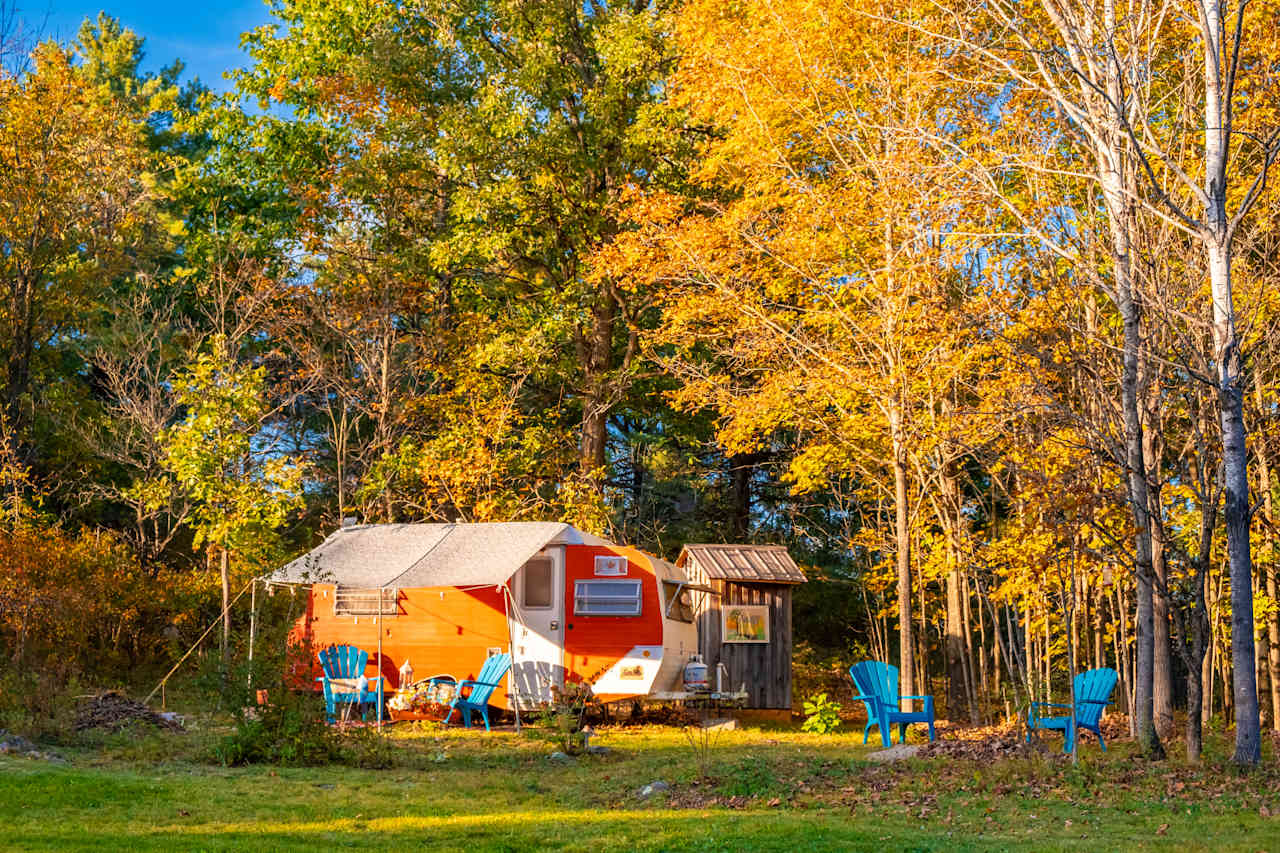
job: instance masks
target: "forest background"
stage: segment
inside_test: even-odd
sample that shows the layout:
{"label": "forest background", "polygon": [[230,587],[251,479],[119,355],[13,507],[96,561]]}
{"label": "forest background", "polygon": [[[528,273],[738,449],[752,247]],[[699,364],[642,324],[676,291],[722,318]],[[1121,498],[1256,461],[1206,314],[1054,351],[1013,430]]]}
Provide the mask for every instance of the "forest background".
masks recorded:
{"label": "forest background", "polygon": [[[1237,761],[1257,762],[1262,725],[1280,730],[1280,635],[1273,508],[1278,369],[1274,174],[1280,53],[1275,4],[779,0],[656,2],[277,0],[269,24],[244,34],[247,67],[230,70],[225,94],[183,79],[181,64],[144,72],[142,39],[103,14],[70,41],[41,41],[9,6],[0,10],[0,629],[10,670],[103,681],[168,668],[245,585],[352,517],[369,522],[559,519],[669,557],[688,541],[784,542],[812,576],[795,600],[801,666],[835,669],[865,655],[902,664],[904,694],[937,691],[950,718],[978,723],[1061,690],[1072,667],[1113,666],[1121,673],[1120,708],[1150,755],[1159,755],[1181,710],[1187,751],[1199,755],[1202,725],[1234,725]],[[242,643],[242,614],[233,610],[224,644]]]}

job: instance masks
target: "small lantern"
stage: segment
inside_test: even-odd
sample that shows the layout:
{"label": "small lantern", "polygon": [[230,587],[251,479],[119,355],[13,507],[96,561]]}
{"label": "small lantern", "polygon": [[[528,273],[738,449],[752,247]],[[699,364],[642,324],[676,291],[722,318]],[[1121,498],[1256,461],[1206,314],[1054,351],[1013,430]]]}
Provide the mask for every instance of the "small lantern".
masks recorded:
{"label": "small lantern", "polygon": [[401,688],[407,687],[413,683],[413,679],[414,671],[408,659],[406,659],[399,670],[399,684]]}

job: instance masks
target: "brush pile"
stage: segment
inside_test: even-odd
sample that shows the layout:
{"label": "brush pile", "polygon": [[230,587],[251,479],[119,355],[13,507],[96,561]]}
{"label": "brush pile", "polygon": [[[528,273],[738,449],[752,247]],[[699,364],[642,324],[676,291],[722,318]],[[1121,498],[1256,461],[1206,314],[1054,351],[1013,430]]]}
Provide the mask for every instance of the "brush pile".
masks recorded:
{"label": "brush pile", "polygon": [[174,716],[159,713],[115,690],[109,690],[95,696],[85,698],[77,706],[74,726],[76,731],[84,731],[90,729],[104,729],[110,731],[119,731],[137,719],[162,728],[181,730],[182,726]]}

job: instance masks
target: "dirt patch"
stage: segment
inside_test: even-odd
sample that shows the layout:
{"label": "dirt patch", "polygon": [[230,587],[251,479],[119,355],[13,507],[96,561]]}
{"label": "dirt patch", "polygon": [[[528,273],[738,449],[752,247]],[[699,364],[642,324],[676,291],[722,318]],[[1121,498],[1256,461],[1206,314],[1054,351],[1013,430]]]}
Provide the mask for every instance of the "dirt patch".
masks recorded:
{"label": "dirt patch", "polygon": [[119,731],[137,719],[162,728],[182,731],[182,725],[175,717],[159,713],[117,691],[112,690],[81,700],[77,707],[74,727],[77,732],[92,729],[104,729],[110,731]]}

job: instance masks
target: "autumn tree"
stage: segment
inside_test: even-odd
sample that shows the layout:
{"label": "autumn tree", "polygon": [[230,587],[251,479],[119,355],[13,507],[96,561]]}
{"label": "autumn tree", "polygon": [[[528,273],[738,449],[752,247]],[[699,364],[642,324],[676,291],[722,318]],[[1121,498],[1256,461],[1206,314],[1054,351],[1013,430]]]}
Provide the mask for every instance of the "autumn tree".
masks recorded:
{"label": "autumn tree", "polygon": [[5,297],[0,309],[4,355],[3,408],[28,461],[33,461],[30,427],[38,409],[43,375],[54,352],[42,345],[82,328],[86,311],[104,282],[127,268],[131,249],[142,239],[152,214],[154,180],[143,131],[128,109],[74,65],[70,53],[49,42],[35,49],[31,70],[18,76],[0,74],[0,242],[8,248],[0,257],[0,273]]}
{"label": "autumn tree", "polygon": [[222,652],[226,660],[230,627],[230,558],[232,554],[258,554],[300,500],[300,472],[292,460],[272,447],[270,434],[263,434],[265,370],[236,364],[224,338],[214,337],[206,350],[196,355],[189,367],[173,380],[180,404],[187,410],[184,418],[167,430],[163,438],[166,451],[164,463],[169,475],[192,501],[191,523],[195,531],[194,546],[219,559],[222,590]]}
{"label": "autumn tree", "polygon": [[[948,237],[965,199],[960,180],[901,128],[937,121],[934,111],[951,96],[929,64],[927,43],[892,43],[881,29],[837,6],[750,4],[732,9],[694,3],[678,31],[683,61],[675,76],[674,99],[692,119],[715,129],[700,158],[698,195],[638,194],[632,210],[637,229],[600,252],[602,263],[628,269],[637,280],[664,279],[675,286],[653,345],[683,385],[673,397],[690,411],[710,407],[720,418],[718,439],[732,455],[759,451],[781,432],[798,443],[786,477],[797,494],[823,491],[852,480],[866,499],[893,507],[887,522],[897,588],[902,691],[909,696],[920,679],[913,619],[913,507],[924,484],[916,476],[945,441],[954,382],[966,371],[966,333],[958,306],[970,297],[960,268],[960,241]],[[816,14],[840,23],[821,31],[805,23]]]}

